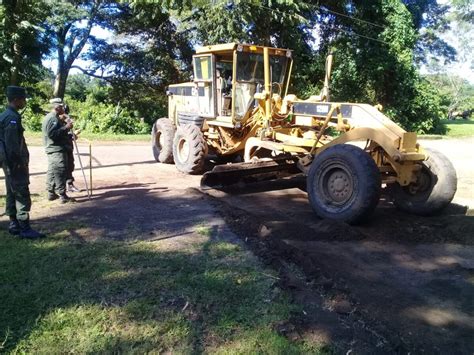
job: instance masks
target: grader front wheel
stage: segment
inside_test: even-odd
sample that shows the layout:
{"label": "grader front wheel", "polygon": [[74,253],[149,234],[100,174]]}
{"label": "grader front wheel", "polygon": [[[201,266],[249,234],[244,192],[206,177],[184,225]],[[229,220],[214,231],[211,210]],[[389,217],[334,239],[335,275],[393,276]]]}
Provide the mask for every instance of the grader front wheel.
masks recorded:
{"label": "grader front wheel", "polygon": [[373,159],[363,150],[355,146],[339,144],[327,149],[317,156],[312,163],[307,180],[307,190],[310,203],[317,215],[321,217],[346,222],[352,224],[356,224],[366,219],[375,208],[380,198],[381,180],[379,171]]}
{"label": "grader front wheel", "polygon": [[178,127],[174,138],[173,147],[173,153],[175,164],[179,171],[189,174],[198,174],[202,172],[207,152],[207,145],[200,128],[195,125],[187,124]]}
{"label": "grader front wheel", "polygon": [[428,159],[422,162],[422,168],[419,172],[417,182],[404,187],[400,186],[397,182],[388,186],[388,190],[392,197],[396,206],[401,210],[414,214],[421,215],[430,215],[435,213],[446,207],[450,203],[453,198],[457,188],[457,178],[455,169],[449,160],[442,154],[435,150],[426,148]]}

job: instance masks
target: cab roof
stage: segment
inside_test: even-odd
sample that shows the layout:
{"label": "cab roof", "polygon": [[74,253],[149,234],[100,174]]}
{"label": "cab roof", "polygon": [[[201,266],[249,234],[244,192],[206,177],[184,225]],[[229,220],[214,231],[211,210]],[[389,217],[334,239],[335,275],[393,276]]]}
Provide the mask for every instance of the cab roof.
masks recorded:
{"label": "cab roof", "polygon": [[[236,49],[241,48],[241,51],[246,52],[263,53],[264,46],[253,45],[249,44],[231,43],[225,43],[227,44],[222,44],[203,46],[196,49],[196,54],[208,54],[212,53],[221,54],[228,54],[232,53]],[[289,52],[291,57],[292,51],[288,49],[276,48],[272,47],[268,47],[270,55],[277,55],[286,56]]]}

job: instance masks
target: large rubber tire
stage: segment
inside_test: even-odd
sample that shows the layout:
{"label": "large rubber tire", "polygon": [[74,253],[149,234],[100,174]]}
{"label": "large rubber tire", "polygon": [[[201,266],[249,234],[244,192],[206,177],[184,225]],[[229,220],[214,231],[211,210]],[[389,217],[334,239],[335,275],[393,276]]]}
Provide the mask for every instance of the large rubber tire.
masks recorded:
{"label": "large rubber tire", "polygon": [[152,128],[152,148],[154,157],[157,162],[169,164],[173,164],[173,141],[176,129],[172,122],[167,118],[159,118],[155,123]]}
{"label": "large rubber tire", "polygon": [[432,215],[446,207],[452,200],[457,189],[457,177],[456,172],[453,166],[446,156],[435,150],[426,148],[428,159],[422,163],[422,167],[417,184],[413,184],[403,187],[396,183],[388,185],[388,190],[394,201],[394,203],[399,209],[413,214],[422,215]]}
{"label": "large rubber tire", "polygon": [[318,216],[351,224],[361,223],[373,212],[379,200],[381,191],[381,177],[377,166],[369,154],[356,146],[340,144],[328,148],[316,156],[310,167],[307,180],[307,191],[310,204]]}
{"label": "large rubber tire", "polygon": [[207,154],[208,150],[207,145],[200,127],[193,125],[188,124],[178,127],[174,138],[173,147],[173,154],[176,167],[180,171],[189,174],[198,174],[202,172]]}

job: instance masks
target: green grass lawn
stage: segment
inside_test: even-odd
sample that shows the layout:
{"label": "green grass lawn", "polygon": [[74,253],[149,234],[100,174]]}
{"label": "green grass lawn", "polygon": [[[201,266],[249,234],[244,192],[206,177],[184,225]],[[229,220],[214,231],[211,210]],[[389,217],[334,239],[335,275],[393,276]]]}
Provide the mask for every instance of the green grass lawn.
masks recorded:
{"label": "green grass lawn", "polygon": [[[81,142],[81,139],[90,141],[111,142],[119,141],[122,142],[150,142],[150,134],[104,134],[106,133],[97,134],[84,132],[80,134],[78,142]],[[42,133],[38,132],[26,131],[25,136],[28,145],[43,145]]]}
{"label": "green grass lawn", "polygon": [[446,125],[447,129],[447,137],[461,137],[474,136],[474,120],[470,119],[471,120],[458,119],[453,121],[447,120],[442,120],[442,123]]}
{"label": "green grass lawn", "polygon": [[0,353],[159,353],[163,352],[184,353],[328,353],[327,347],[302,341],[290,341],[275,330],[277,324],[285,323],[293,315],[302,311],[297,305],[291,303],[283,291],[276,286],[277,278],[273,271],[263,268],[253,256],[239,246],[228,242],[208,239],[212,232],[201,225],[196,230],[205,241],[188,248],[163,248],[161,242],[139,242],[129,243],[118,241],[96,242],[82,242],[71,237],[64,231],[38,242],[24,241],[0,231]]}

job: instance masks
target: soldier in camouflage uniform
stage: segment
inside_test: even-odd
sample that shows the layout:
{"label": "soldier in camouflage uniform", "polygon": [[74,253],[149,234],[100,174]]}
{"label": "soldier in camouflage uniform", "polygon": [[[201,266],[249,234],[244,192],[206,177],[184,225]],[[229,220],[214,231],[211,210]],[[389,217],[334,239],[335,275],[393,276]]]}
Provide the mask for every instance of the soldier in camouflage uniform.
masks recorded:
{"label": "soldier in camouflage uniform", "polygon": [[[66,178],[67,184],[67,192],[80,192],[81,190],[74,185],[74,180],[73,173],[75,168],[74,159],[74,140],[76,140],[81,130],[75,130],[73,133],[72,129],[69,133],[69,143],[66,148],[67,156],[67,180]],[[64,105],[65,112],[67,116],[63,116],[67,119],[69,114],[69,107],[66,105]],[[63,121],[66,123],[66,120]]]}
{"label": "soldier in camouflage uniform", "polygon": [[8,230],[11,234],[18,235],[23,238],[32,239],[44,237],[44,235],[34,230],[30,227],[29,216],[31,205],[31,201],[29,187],[29,152],[23,134],[24,130],[21,115],[17,112],[26,106],[26,92],[24,88],[15,86],[8,86],[6,92],[8,103],[8,107],[0,116],[0,142],[2,153],[2,166],[5,174],[6,192],[6,213],[9,217],[10,221]]}
{"label": "soldier in camouflage uniform", "polygon": [[65,122],[63,118],[65,114],[63,102],[59,97],[50,101],[52,105],[52,110],[45,118],[43,122],[42,129],[44,140],[45,149],[48,159],[48,168],[46,180],[46,187],[48,194],[48,200],[54,200],[59,197],[61,204],[75,201],[66,194],[67,169],[68,163],[67,151],[70,144],[69,132],[73,126],[72,122]]}

